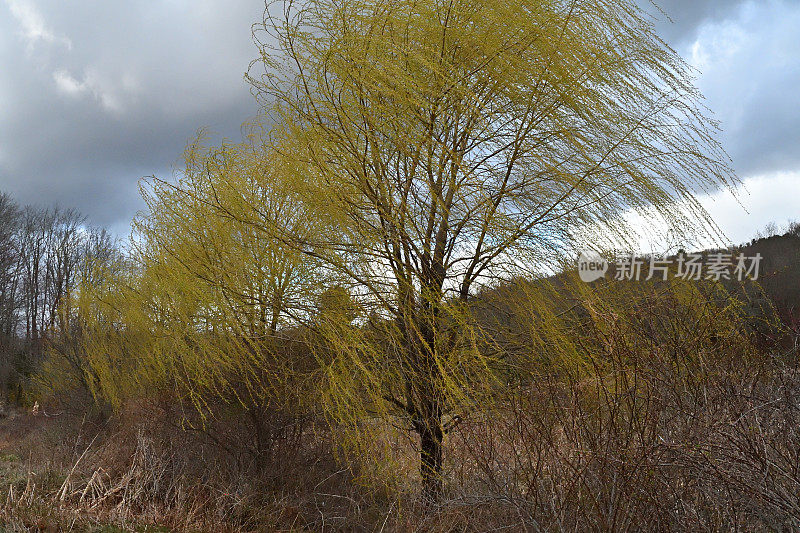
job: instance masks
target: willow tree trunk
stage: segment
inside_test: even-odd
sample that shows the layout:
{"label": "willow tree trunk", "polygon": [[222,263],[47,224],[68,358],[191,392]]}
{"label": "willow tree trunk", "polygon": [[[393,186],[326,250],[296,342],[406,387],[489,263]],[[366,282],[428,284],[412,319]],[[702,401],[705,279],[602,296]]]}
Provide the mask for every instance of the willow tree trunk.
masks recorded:
{"label": "willow tree trunk", "polygon": [[424,424],[420,431],[420,471],[422,483],[422,494],[425,501],[430,502],[436,502],[441,498],[443,487],[442,473],[443,467],[443,433],[440,420],[431,420]]}
{"label": "willow tree trunk", "polygon": [[422,375],[422,381],[419,385],[420,397],[419,409],[417,415],[417,431],[420,437],[420,471],[422,483],[422,495],[424,500],[428,502],[437,502],[441,497],[443,486],[443,444],[444,432],[442,424],[443,410],[442,398],[436,366],[433,361],[433,355],[429,353],[425,360],[425,369]]}
{"label": "willow tree trunk", "polygon": [[443,415],[445,408],[443,384],[440,363],[442,346],[439,338],[441,325],[440,306],[443,296],[441,288],[444,280],[443,270],[440,266],[431,277],[422,284],[421,297],[421,305],[408,314],[414,319],[405,323],[407,327],[405,334],[413,351],[411,369],[406,378],[409,382],[409,390],[416,392],[409,397],[417,399],[413,412],[415,423],[415,429],[420,438],[420,473],[422,484],[422,497],[428,503],[436,502],[441,498],[443,487]]}

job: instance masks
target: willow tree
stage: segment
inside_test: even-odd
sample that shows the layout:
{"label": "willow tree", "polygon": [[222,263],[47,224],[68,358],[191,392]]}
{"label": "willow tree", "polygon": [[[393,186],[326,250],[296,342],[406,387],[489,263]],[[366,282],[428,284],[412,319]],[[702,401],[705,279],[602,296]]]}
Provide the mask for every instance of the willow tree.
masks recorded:
{"label": "willow tree", "polygon": [[136,266],[80,291],[85,347],[95,395],[116,406],[133,396],[152,396],[166,390],[194,407],[204,421],[217,415],[221,406],[241,407],[252,430],[254,457],[259,462],[269,442],[270,413],[290,418],[297,414],[303,380],[313,368],[308,361],[289,358],[290,343],[284,339],[313,300],[307,293],[317,283],[315,265],[308,257],[286,247],[243,220],[279,221],[296,235],[314,231],[314,219],[307,217],[261,149],[257,127],[246,141],[207,148],[201,138],[187,148],[185,164],[174,181],[151,179],[142,187],[147,209],[135,220],[130,259]]}
{"label": "willow tree", "polygon": [[419,435],[422,478],[426,493],[434,498],[441,489],[443,438],[461,410],[482,400],[479,383],[491,383],[494,354],[481,347],[481,337],[466,308],[475,291],[493,280],[544,270],[559,260],[562,252],[591,237],[593,245],[626,241],[633,232],[624,215],[638,209],[683,235],[713,227],[695,195],[736,182],[723,151],[715,139],[716,124],[705,115],[688,66],[656,36],[648,17],[630,0],[541,0],[529,2],[498,2],[494,0],[281,0],[268,4],[261,33],[255,32],[262,59],[251,67],[249,79],[274,124],[274,150],[295,169],[297,182],[320,217],[329,217],[337,232],[302,236],[283,231],[281,240],[317,258],[352,284],[366,315],[378,318],[391,341],[369,342],[362,327],[337,328],[331,335],[336,354],[329,369],[334,417],[360,428],[358,420],[377,413],[402,422]]}

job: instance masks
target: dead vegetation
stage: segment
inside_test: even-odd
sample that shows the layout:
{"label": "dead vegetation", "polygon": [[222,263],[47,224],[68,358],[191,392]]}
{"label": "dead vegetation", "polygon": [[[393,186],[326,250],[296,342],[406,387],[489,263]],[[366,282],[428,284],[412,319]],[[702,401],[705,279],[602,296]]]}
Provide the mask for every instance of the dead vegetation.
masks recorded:
{"label": "dead vegetation", "polygon": [[[800,374],[795,355],[749,357],[744,366],[733,349],[720,348],[718,360],[700,363],[687,357],[678,360],[653,353],[646,360],[618,349],[603,372],[579,379],[541,377],[492,411],[471,415],[448,436],[444,496],[438,505],[422,505],[414,477],[390,490],[365,476],[370,464],[346,463],[335,449],[325,424],[304,420],[300,432],[272,431],[268,451],[256,462],[251,454],[247,426],[233,414],[191,431],[160,402],[133,404],[111,418],[12,412],[2,423],[2,520],[11,531],[155,531],[159,530],[194,531],[344,530],[349,531],[489,531],[791,530],[800,527]],[[398,442],[394,453],[413,458],[415,447]],[[286,417],[274,415],[274,423],[286,426]]]}

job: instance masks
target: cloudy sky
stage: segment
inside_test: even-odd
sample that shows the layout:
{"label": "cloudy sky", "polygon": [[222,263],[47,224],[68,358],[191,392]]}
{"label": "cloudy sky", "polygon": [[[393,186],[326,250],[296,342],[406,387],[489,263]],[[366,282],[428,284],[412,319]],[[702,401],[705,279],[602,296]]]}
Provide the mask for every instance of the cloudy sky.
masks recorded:
{"label": "cloudy sky", "polygon": [[[256,0],[130,0],[123,2],[100,0],[0,0],[0,190],[11,193],[19,202],[80,208],[93,224],[109,226],[120,235],[127,234],[130,219],[141,206],[137,188],[139,178],[148,175],[170,176],[184,145],[201,126],[221,136],[238,137],[240,124],[258,111],[242,76],[256,53],[250,37],[250,26],[260,18],[264,2]],[[722,192],[703,201],[733,243],[745,241],[768,222],[800,218],[800,0],[662,0],[658,2],[672,20],[658,23],[659,31],[672,46],[700,71],[697,82],[724,131],[722,141],[745,185],[738,200]]]}

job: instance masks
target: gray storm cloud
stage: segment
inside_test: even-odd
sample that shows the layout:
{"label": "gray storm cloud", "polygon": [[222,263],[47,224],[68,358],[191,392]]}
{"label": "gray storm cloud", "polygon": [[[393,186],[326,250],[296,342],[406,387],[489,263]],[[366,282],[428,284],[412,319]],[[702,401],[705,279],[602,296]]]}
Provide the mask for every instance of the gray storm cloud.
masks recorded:
{"label": "gray storm cloud", "polygon": [[[240,124],[258,111],[242,75],[257,52],[251,40],[250,26],[261,18],[264,3],[255,0],[135,1],[128,2],[35,0],[0,0],[0,187],[24,203],[59,204],[80,209],[94,222],[123,231],[140,205],[136,182],[146,174],[169,175],[186,142],[201,126],[227,137],[237,137]],[[659,3],[672,20],[661,19],[656,26],[663,38],[700,70],[697,83],[708,97],[707,102],[724,129],[722,138],[741,176],[800,170],[800,102],[796,88],[800,82],[800,57],[795,53],[800,25],[800,1],[672,0]],[[657,13],[648,0],[638,0],[653,13]]]}
{"label": "gray storm cloud", "polygon": [[140,205],[136,182],[144,175],[169,174],[183,147],[200,126],[222,135],[237,137],[240,124],[258,111],[242,76],[256,53],[250,37],[250,26],[262,15],[263,3],[242,0],[177,2],[38,2],[31,0],[6,0],[0,3],[0,188],[13,194],[19,201],[76,206],[95,223],[123,228]]}
{"label": "gray storm cloud", "polygon": [[693,40],[698,30],[705,22],[727,18],[742,4],[744,0],[658,0],[654,2],[650,0],[639,0],[640,7],[655,15],[658,19],[656,25],[660,35],[668,42],[674,46],[679,45],[687,40]]}

